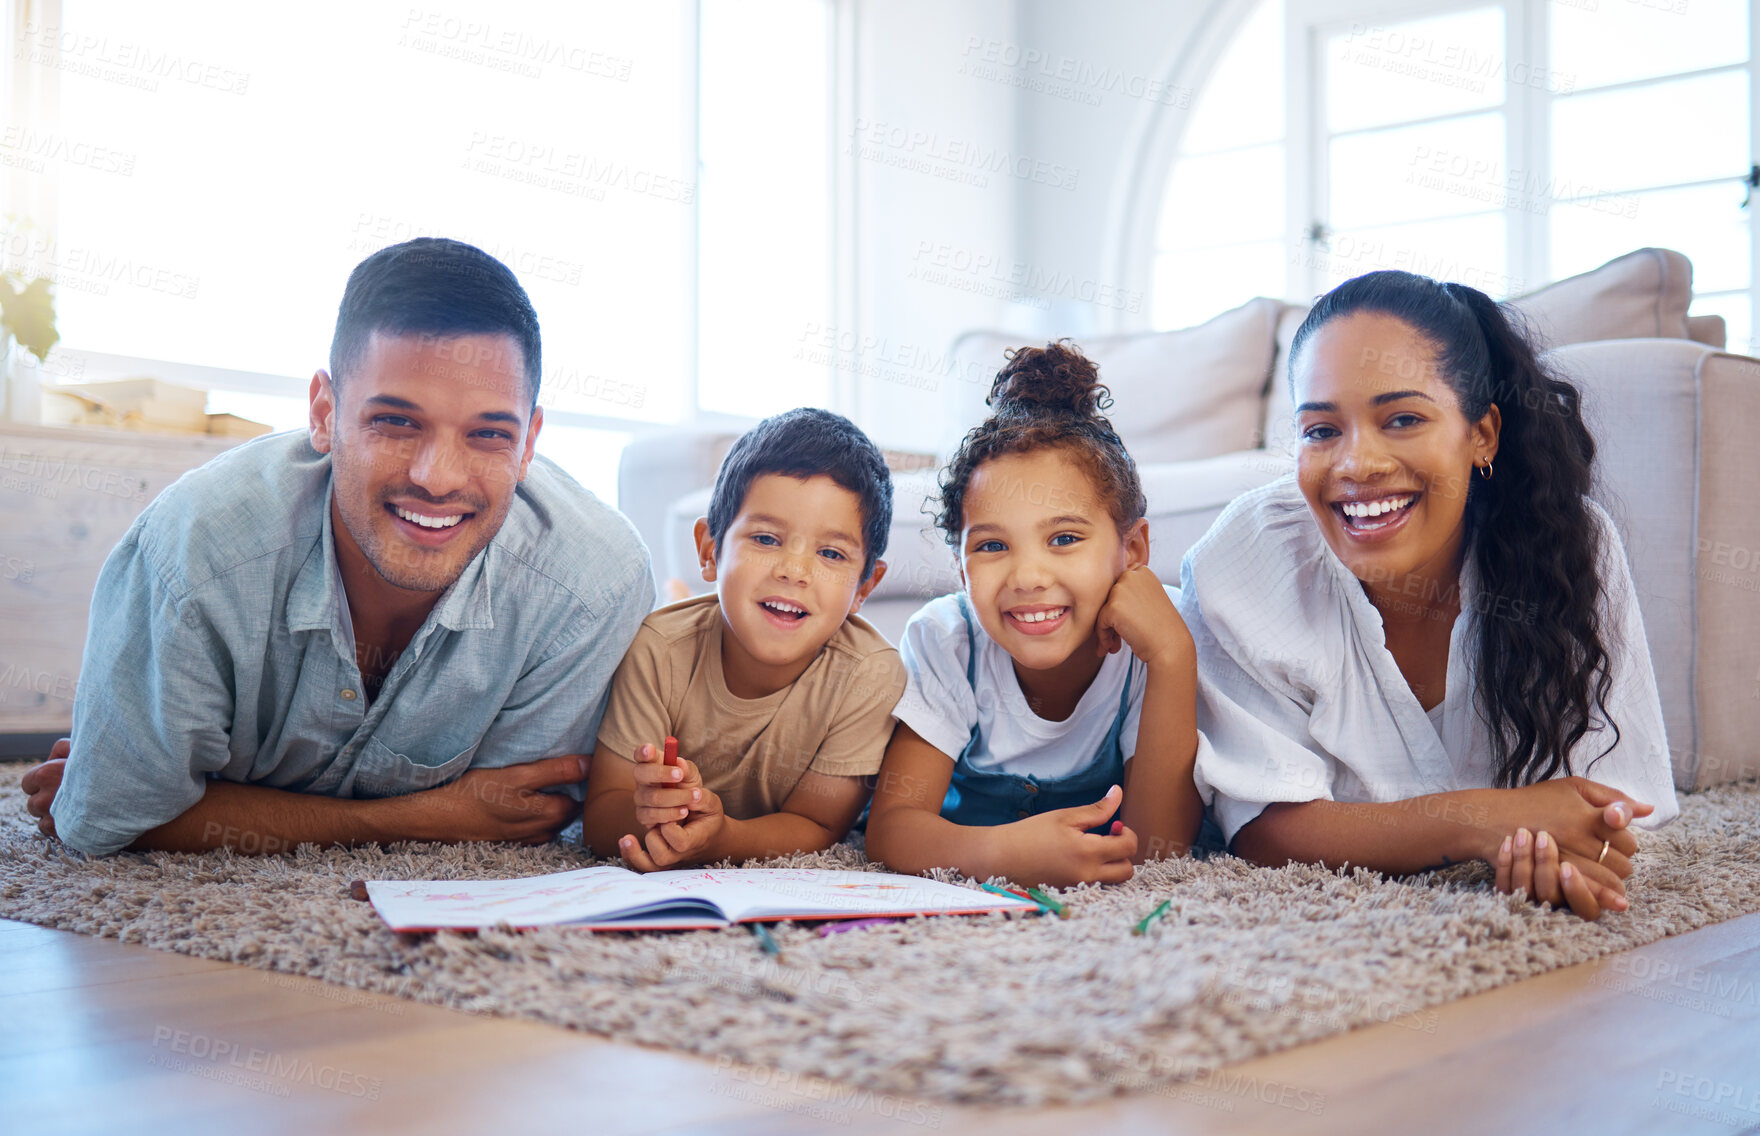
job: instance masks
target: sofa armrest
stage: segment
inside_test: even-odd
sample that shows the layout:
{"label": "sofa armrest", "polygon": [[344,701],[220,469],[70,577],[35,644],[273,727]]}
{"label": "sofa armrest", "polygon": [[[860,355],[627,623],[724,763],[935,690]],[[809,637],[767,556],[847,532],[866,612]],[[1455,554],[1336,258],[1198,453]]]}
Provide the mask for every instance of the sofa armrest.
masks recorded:
{"label": "sofa armrest", "polygon": [[669,565],[666,550],[668,516],[675,501],[695,490],[711,488],[721,464],[739,433],[721,428],[686,428],[636,437],[624,448],[619,462],[618,508],[629,518],[646,544],[660,597],[664,603],[666,579],[676,574]]}
{"label": "sofa armrest", "polygon": [[1660,693],[1678,788],[1687,789],[1758,773],[1747,734],[1760,677],[1760,606],[1753,591],[1760,588],[1760,526],[1750,502],[1760,470],[1752,439],[1760,426],[1760,364],[1685,339],[1631,339],[1570,345],[1547,353],[1547,362],[1582,389],[1584,415],[1597,444],[1597,484],[1594,495],[1613,517],[1625,546]]}

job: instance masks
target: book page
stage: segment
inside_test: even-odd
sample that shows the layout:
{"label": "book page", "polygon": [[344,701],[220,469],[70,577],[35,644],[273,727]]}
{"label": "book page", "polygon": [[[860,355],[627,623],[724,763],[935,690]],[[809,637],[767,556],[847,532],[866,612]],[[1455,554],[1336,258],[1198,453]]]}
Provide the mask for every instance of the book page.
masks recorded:
{"label": "book page", "polygon": [[694,869],[650,873],[645,879],[678,889],[683,894],[711,899],[733,921],[791,918],[819,918],[1037,910],[1032,902],[941,882],[924,877],[851,870],[774,868],[750,869]]}
{"label": "book page", "polygon": [[517,928],[590,921],[628,912],[680,908],[708,926],[717,923],[707,901],[692,902],[677,889],[621,867],[606,865],[513,880],[432,881],[372,881],[367,884],[369,899],[393,930],[481,928],[503,923]]}

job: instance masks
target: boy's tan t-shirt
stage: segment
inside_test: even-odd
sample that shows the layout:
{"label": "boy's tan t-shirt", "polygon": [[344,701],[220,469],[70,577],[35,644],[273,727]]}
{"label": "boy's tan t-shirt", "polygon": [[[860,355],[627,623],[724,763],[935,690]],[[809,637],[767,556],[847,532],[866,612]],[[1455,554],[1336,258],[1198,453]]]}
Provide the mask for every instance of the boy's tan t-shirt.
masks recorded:
{"label": "boy's tan t-shirt", "polygon": [[642,744],[660,746],[667,735],[678,737],[680,755],[698,764],[707,788],[720,796],[726,815],[742,820],[778,812],[805,772],[834,776],[865,776],[877,773],[893,727],[892,712],[905,688],[905,672],[897,650],[872,626],[858,616],[850,616],[794,683],[762,699],[738,699],[728,691],[722,665],[723,617],[715,594],[668,604],[647,617],[617,670],[598,736],[597,756],[613,753],[631,762]]}

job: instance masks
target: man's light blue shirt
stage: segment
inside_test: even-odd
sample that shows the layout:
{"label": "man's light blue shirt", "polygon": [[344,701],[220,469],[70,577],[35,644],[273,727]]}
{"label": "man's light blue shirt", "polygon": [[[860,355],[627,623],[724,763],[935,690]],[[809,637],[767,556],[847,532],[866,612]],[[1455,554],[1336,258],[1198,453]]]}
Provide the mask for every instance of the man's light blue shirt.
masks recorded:
{"label": "man's light blue shirt", "polygon": [[592,749],[614,671],[655,599],[646,550],[629,522],[542,456],[535,457],[500,529],[447,589],[369,703],[353,649],[331,527],[331,463],[301,431],[253,439],[183,476],[149,505],[107,559],[97,582],[74,708],[73,752],[51,810],[64,842],[91,855],[111,853],[197,804],[210,777],[334,797],[383,798],[431,788],[474,768],[499,767]]}

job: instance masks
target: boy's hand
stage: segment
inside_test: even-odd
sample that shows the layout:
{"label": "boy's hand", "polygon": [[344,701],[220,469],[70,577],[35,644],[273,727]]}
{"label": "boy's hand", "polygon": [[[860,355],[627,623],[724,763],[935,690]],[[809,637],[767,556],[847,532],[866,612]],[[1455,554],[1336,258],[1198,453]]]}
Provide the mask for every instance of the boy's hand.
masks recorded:
{"label": "boy's hand", "polygon": [[1136,834],[1120,822],[1115,822],[1109,835],[1094,835],[1087,830],[1105,822],[1121,807],[1122,790],[1114,785],[1100,801],[1090,805],[1055,810],[1006,825],[1013,848],[1007,859],[1008,875],[1018,882],[1048,884],[1061,887],[1089,882],[1120,883],[1130,879],[1134,872],[1133,862],[1138,842]]}
{"label": "boy's hand", "polygon": [[705,789],[698,789],[696,801],[686,812],[687,820],[670,819],[649,828],[640,841],[633,834],[622,837],[619,842],[619,850],[626,864],[636,871],[647,872],[690,865],[722,858],[715,850],[727,822],[719,796]]}
{"label": "boy's hand", "polygon": [[1195,647],[1189,631],[1159,579],[1146,565],[1127,570],[1116,580],[1096,621],[1100,656],[1114,653],[1123,645],[1128,645],[1139,659],[1152,666],[1165,657],[1195,660]]}
{"label": "boy's hand", "polygon": [[[652,745],[643,745],[635,757],[635,788],[633,796],[637,821],[650,831],[667,822],[683,821],[691,812],[703,809],[706,798],[715,796],[704,788],[700,772],[693,762],[677,758],[675,744],[668,746],[678,764],[669,764],[659,749]],[[714,809],[719,812],[718,798]]]}

